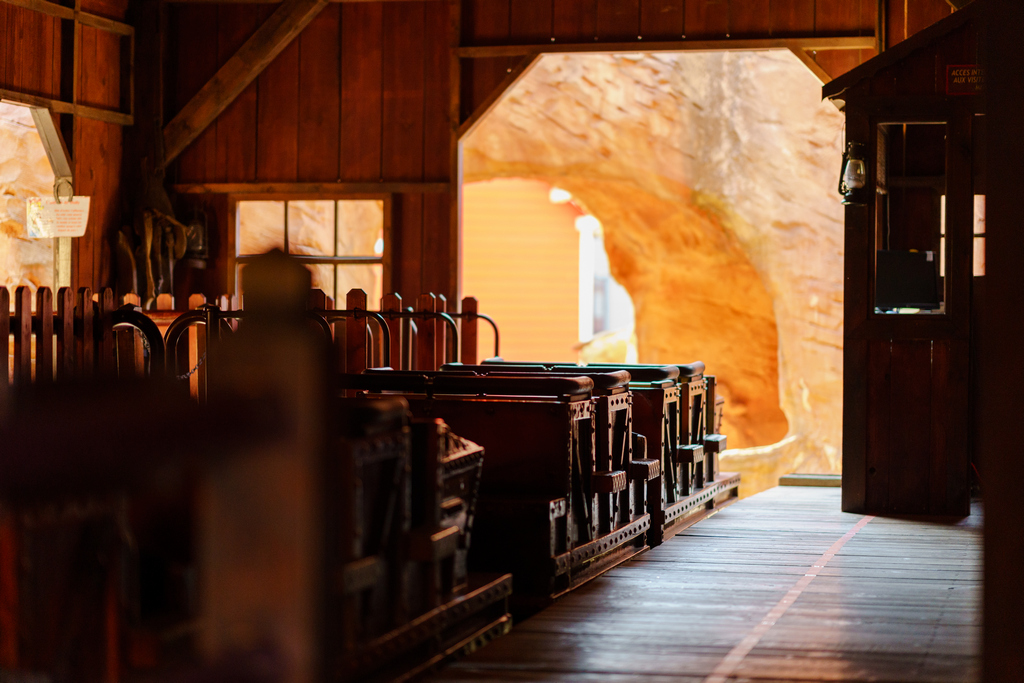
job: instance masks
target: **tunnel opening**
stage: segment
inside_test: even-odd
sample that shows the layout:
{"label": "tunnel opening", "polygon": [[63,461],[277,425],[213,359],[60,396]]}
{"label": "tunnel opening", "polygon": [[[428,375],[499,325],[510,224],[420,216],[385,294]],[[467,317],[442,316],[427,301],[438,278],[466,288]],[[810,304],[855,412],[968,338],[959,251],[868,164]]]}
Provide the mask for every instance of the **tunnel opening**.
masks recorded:
{"label": "tunnel opening", "polygon": [[[482,293],[474,272],[498,274],[505,251],[496,250],[484,264],[472,246],[480,226],[474,188],[497,179],[515,179],[565,191],[581,214],[592,216],[600,225],[611,278],[624,287],[636,312],[633,330],[637,360],[643,364],[704,360],[727,398],[724,427],[730,446],[722,465],[743,473],[745,495],[775,485],[780,475],[795,472],[839,473],[841,465],[843,212],[834,188],[841,155],[842,114],[820,99],[821,82],[789,51],[548,55],[540,58],[464,140],[464,280],[467,293]],[[523,292],[534,335],[544,335],[543,307],[569,318],[575,302],[556,304],[552,288],[529,290],[529,276],[512,268],[504,289]],[[513,208],[503,210],[505,238],[529,251],[529,220]],[[534,242],[537,261],[545,272],[570,269],[571,255],[554,265]],[[521,361],[538,357],[509,347],[506,356]],[[579,334],[573,360],[588,360]]]}

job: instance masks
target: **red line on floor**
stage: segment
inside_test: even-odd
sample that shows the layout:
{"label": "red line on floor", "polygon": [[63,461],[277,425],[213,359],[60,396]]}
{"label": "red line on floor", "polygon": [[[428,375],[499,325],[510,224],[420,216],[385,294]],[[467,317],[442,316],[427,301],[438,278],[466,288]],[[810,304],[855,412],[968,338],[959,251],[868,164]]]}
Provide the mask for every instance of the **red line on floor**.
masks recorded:
{"label": "red line on floor", "polygon": [[872,520],[875,516],[865,516],[838,540],[819,558],[806,571],[804,575],[749,633],[723,659],[702,683],[725,683],[743,660],[771,628],[784,614],[826,565],[851,538]]}

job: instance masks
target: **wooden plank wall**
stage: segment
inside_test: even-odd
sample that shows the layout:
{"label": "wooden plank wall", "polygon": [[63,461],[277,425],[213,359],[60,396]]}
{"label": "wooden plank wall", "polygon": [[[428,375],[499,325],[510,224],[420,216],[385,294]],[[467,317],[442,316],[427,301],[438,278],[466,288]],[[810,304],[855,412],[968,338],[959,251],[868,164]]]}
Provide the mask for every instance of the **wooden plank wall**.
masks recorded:
{"label": "wooden plank wall", "polygon": [[[169,179],[171,183],[447,181],[451,178],[448,2],[432,0],[420,2],[350,2],[330,5],[224,113],[173,163]],[[876,23],[876,0],[462,0],[460,46],[582,44],[634,41],[639,49],[653,40],[774,38],[825,35],[873,35]],[[169,55],[165,120],[170,120],[272,11],[273,5],[178,3],[170,5]],[[390,288],[409,294],[432,290],[454,297],[458,265],[452,256],[451,199],[448,194],[405,193],[394,196],[392,248],[395,278]],[[461,58],[459,123],[466,121],[480,104],[488,101],[523,61],[522,57]],[[889,32],[891,42],[940,18],[950,11],[945,0],[889,1],[886,17],[899,13],[901,24]],[[826,71],[837,76],[872,56],[875,50],[819,52],[815,57]],[[222,234],[228,231],[226,210],[215,216]]]}
{"label": "wooden plank wall", "polygon": [[[819,35],[874,35],[878,3],[874,0],[464,0],[462,45],[546,45],[568,43],[588,43],[598,49],[603,42],[635,42],[641,51],[645,41],[698,40],[804,37]],[[465,60],[462,95],[464,120],[484,100],[517,62],[519,58],[502,57]],[[874,56],[875,50],[821,51],[815,56],[821,66],[834,77]],[[913,6],[936,4],[948,7],[943,0],[914,0]]]}
{"label": "wooden plank wall", "polygon": [[[444,1],[330,4],[306,29],[180,157],[172,182],[190,183],[271,181],[278,182],[447,182],[449,178],[448,7]],[[171,24],[174,78],[170,88],[170,115],[180,109],[273,10],[273,5],[196,5],[172,5]],[[449,196],[445,193],[407,193],[394,196],[392,251],[395,277],[390,288],[410,296],[429,290],[453,296],[449,242]]]}
{"label": "wooden plank wall", "polygon": [[[76,193],[92,196],[90,219],[85,237],[73,241],[73,287],[85,286],[98,289],[111,283],[111,236],[115,235],[121,220],[121,203],[120,192],[122,127],[79,118],[73,125],[74,135],[67,143],[72,154]],[[65,72],[73,62],[63,52],[71,49],[71,23],[20,7],[0,3],[0,88],[38,96],[71,101],[73,80]],[[114,108],[121,105],[120,79],[121,49],[119,37],[90,27],[82,27],[78,80],[79,103]],[[81,9],[117,19],[123,19],[128,0],[83,0]]]}
{"label": "wooden plank wall", "polygon": [[28,9],[0,3],[0,88],[53,98],[60,96],[61,84],[61,20]]}
{"label": "wooden plank wall", "polygon": [[[89,223],[85,237],[73,241],[72,261],[73,287],[89,287],[97,291],[113,284],[113,254],[117,233],[125,219],[121,189],[123,126],[82,118],[75,120],[73,150],[76,194],[91,196]],[[121,39],[113,34],[83,25],[81,29],[78,93],[81,103],[108,108],[118,108],[122,103],[121,82]],[[82,0],[81,9],[112,18],[124,19],[129,0]]]}

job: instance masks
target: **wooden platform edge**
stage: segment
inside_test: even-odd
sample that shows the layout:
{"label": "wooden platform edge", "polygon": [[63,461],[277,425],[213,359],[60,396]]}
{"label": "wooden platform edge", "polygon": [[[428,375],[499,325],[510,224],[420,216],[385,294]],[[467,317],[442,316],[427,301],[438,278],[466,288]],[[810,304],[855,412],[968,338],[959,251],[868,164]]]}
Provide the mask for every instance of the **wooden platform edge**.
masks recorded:
{"label": "wooden platform edge", "polygon": [[[368,681],[405,681],[413,678],[462,652],[469,652],[506,633],[511,629],[511,616],[508,611],[508,599],[512,592],[512,575],[471,575],[467,592],[417,618],[371,643],[355,656],[343,663]],[[409,649],[412,644],[420,644],[419,648]],[[404,658],[400,652],[412,652]]]}
{"label": "wooden platform edge", "polygon": [[670,519],[671,523],[666,525],[664,532],[663,543],[698,522],[711,516],[739,499],[740,473],[723,472],[713,483],[674,505]]}
{"label": "wooden platform edge", "polygon": [[794,473],[779,477],[779,486],[803,486],[826,487],[841,487],[842,483],[842,476],[835,474],[807,474]]}

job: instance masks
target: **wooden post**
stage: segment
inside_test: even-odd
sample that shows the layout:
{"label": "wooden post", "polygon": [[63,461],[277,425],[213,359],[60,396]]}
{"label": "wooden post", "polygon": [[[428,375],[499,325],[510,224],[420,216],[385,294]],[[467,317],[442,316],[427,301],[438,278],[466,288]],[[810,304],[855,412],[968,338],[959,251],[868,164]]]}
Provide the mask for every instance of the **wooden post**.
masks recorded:
{"label": "wooden post", "polygon": [[[462,362],[468,364],[478,364],[478,319],[473,315],[461,319],[461,354]],[[461,310],[462,314],[476,314],[478,310],[478,300],[474,297],[463,297]]]}
{"label": "wooden post", "polygon": [[74,375],[76,349],[75,345],[74,324],[74,297],[73,290],[69,287],[60,287],[57,293],[57,311],[58,321],[56,345],[57,361],[57,370],[56,377],[58,381],[70,380]]}
{"label": "wooden post", "polygon": [[[199,325],[191,325],[188,331],[188,368],[186,372],[196,369],[188,378],[190,396],[201,404],[205,404],[207,397],[207,379],[205,363],[205,357],[207,353],[207,345],[212,333],[202,325],[202,333]],[[195,310],[206,303],[206,297],[202,294],[193,294],[189,297],[188,304],[189,310]],[[200,359],[204,359],[204,365],[197,367]]]}
{"label": "wooden post", "polygon": [[114,295],[112,289],[106,288],[97,294],[97,319],[95,325],[99,327],[95,328],[99,369],[102,374],[116,374],[116,365],[114,359],[114,343],[112,317],[114,309]]}
{"label": "wooden post", "polygon": [[[393,369],[402,369],[403,347],[405,336],[403,332],[406,326],[404,320],[400,318],[393,318],[388,321],[391,329],[391,358],[386,361]],[[402,312],[402,300],[400,295],[396,293],[383,295],[381,305],[381,311],[385,313],[385,319],[387,312]]]}
{"label": "wooden post", "polygon": [[32,326],[31,293],[27,286],[18,286],[15,292],[15,310],[13,331],[14,335],[14,360],[13,377],[15,386],[31,384],[31,344]]}
{"label": "wooden post", "polygon": [[[435,319],[435,369],[438,369],[448,358],[446,342],[448,329],[446,323],[440,319]],[[447,299],[442,293],[436,296],[435,312],[447,312]]]}
{"label": "wooden post", "polygon": [[93,325],[93,305],[91,289],[87,287],[83,287],[78,290],[77,300],[74,312],[75,352],[75,377],[92,377],[95,363]]}
{"label": "wooden post", "polygon": [[[117,375],[123,378],[144,376],[145,366],[144,351],[141,333],[133,327],[129,327],[114,331],[115,343]],[[122,305],[141,306],[141,300],[138,294],[129,293],[122,296]]]}
{"label": "wooden post", "polygon": [[[359,373],[367,368],[367,319],[365,315],[357,317],[353,315],[346,319],[345,351],[346,363],[346,372],[351,373]],[[365,311],[367,307],[367,295],[362,289],[353,289],[348,292],[346,303],[346,309],[350,310],[359,309]]]}
{"label": "wooden post", "polygon": [[436,370],[438,366],[436,362],[435,328],[436,319],[431,314],[436,310],[437,300],[433,294],[429,293],[420,295],[417,301],[417,312],[427,314],[417,320],[417,333],[415,367],[416,370],[432,371]]}
{"label": "wooden post", "polygon": [[308,308],[314,311],[323,311],[328,310],[327,301],[328,298],[325,292],[321,289],[316,288],[310,290]]}
{"label": "wooden post", "polygon": [[167,293],[157,295],[156,301],[155,310],[166,311],[174,310],[174,300],[172,295]]}
{"label": "wooden post", "polygon": [[54,349],[53,299],[51,290],[47,287],[38,287],[36,294],[36,382],[42,384],[52,383],[54,375],[53,353]]}

